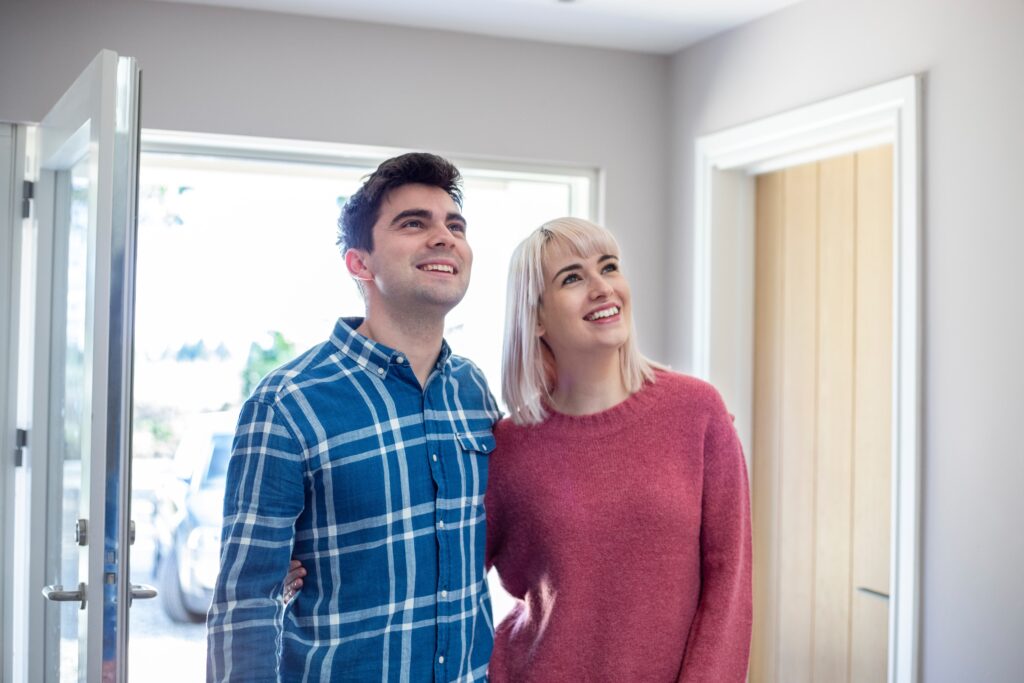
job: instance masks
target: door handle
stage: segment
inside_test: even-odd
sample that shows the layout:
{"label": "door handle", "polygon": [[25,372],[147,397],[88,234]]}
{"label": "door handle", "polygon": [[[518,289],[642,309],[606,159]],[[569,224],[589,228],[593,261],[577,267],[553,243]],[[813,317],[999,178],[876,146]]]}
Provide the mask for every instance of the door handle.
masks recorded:
{"label": "door handle", "polygon": [[855,589],[861,593],[869,596],[884,600],[889,600],[890,596],[889,594],[874,590],[863,586],[860,586]]}
{"label": "door handle", "polygon": [[80,602],[80,609],[84,610],[86,606],[86,584],[81,582],[77,590],[64,590],[63,585],[53,585],[45,586],[42,590],[42,594],[47,600],[61,602],[65,601],[72,602]]}
{"label": "door handle", "polygon": [[157,589],[152,586],[140,584],[132,584],[130,593],[131,601],[138,599],[152,599],[157,597],[158,593]]}

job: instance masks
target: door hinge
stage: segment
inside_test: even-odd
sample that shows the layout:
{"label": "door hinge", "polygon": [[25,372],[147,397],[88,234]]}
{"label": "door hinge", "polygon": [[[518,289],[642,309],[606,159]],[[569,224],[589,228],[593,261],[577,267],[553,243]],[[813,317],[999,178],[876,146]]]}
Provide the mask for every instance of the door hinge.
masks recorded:
{"label": "door hinge", "polygon": [[21,467],[23,464],[24,449],[28,446],[28,430],[18,428],[16,431],[16,436],[14,456],[14,463],[15,467]]}
{"label": "door hinge", "polygon": [[34,192],[35,182],[26,180],[23,183],[22,212],[22,218],[28,219],[31,215],[31,204],[34,197]]}

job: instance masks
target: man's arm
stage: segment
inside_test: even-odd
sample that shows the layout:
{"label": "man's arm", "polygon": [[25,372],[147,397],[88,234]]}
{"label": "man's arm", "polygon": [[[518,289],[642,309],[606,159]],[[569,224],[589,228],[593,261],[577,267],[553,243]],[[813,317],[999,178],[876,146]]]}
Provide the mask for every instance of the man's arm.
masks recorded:
{"label": "man's arm", "polygon": [[679,679],[679,683],[741,683],[746,680],[752,624],[751,543],[749,492],[745,461],[730,415],[719,397],[705,433],[704,480],[701,520],[701,592],[697,611],[691,626]]}
{"label": "man's arm", "polygon": [[273,406],[251,399],[243,407],[235,437],[227,474],[221,547],[221,566],[208,619],[207,681],[277,681],[284,605],[279,599],[282,589],[281,578],[288,570],[293,543],[295,521],[304,506],[304,491],[302,450],[296,438]]}

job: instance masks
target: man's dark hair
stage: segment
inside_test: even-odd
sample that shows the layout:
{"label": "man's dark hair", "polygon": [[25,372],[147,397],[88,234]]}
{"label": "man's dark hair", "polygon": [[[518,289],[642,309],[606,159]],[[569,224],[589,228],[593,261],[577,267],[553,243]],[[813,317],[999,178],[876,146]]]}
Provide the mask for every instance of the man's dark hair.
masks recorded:
{"label": "man's dark hair", "polygon": [[422,184],[439,188],[445,191],[461,209],[462,205],[461,174],[452,163],[437,155],[426,153],[408,153],[383,161],[374,172],[367,176],[359,190],[349,198],[343,207],[338,222],[338,234],[337,243],[343,253],[351,248],[363,249],[369,252],[373,249],[372,229],[379,217],[380,206],[390,191],[407,184]]}

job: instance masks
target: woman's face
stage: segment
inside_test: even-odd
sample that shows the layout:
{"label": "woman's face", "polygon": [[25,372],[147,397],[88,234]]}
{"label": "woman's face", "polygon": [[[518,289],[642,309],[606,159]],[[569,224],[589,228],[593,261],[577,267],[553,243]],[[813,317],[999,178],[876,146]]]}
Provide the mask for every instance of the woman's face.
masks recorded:
{"label": "woman's face", "polygon": [[619,269],[618,254],[595,254],[585,257],[580,257],[556,243],[548,245],[543,258],[544,288],[538,313],[538,333],[547,343],[556,359],[565,358],[571,354],[588,355],[604,349],[618,349],[628,340],[630,331],[631,297],[628,282]]}

